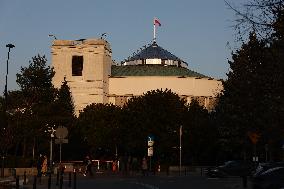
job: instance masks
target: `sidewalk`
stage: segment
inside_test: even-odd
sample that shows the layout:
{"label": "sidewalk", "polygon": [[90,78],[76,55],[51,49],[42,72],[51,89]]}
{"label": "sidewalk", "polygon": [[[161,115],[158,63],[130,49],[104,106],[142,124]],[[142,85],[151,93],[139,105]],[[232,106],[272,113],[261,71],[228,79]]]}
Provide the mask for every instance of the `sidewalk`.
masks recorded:
{"label": "sidewalk", "polygon": [[[16,178],[12,177],[14,176],[8,176],[10,177],[6,177],[0,178],[0,188],[11,188],[16,186]],[[23,187],[24,183],[24,179],[23,177],[19,177],[19,186],[20,188]],[[26,179],[26,183],[28,180],[29,179]]]}

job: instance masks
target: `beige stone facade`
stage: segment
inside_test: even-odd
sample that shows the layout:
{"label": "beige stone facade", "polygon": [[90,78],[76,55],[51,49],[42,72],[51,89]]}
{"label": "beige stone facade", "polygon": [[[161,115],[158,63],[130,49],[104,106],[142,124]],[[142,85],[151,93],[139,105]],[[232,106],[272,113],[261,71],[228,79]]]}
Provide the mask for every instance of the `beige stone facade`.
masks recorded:
{"label": "beige stone facade", "polygon": [[146,92],[151,90],[162,89],[171,89],[171,91],[176,93],[182,98],[186,99],[189,104],[193,98],[196,100],[202,105],[206,107],[207,109],[212,110],[216,101],[216,97],[222,88],[222,83],[219,81],[207,78],[186,77],[166,76],[130,76],[128,77],[116,77],[109,78],[109,102],[120,105],[124,103],[130,98],[134,96],[139,96]]}
{"label": "beige stone facade", "polygon": [[[111,64],[111,49],[109,44],[105,40],[99,39],[89,39],[87,40],[78,41],[66,40],[54,40],[52,47],[52,66],[54,67],[55,75],[53,79],[53,83],[56,88],[60,87],[65,77],[71,90],[75,106],[75,111],[78,116],[79,111],[88,105],[95,102],[98,103],[108,103],[108,96],[109,80]],[[73,69],[73,63],[74,57],[81,57],[82,61],[81,69],[76,72],[82,72],[77,75]]]}
{"label": "beige stone facade", "polygon": [[216,101],[216,96],[222,89],[222,82],[211,78],[186,77],[172,76],[125,76],[119,77],[115,76],[111,77],[111,66],[112,62],[111,57],[111,49],[109,43],[102,39],[88,39],[79,41],[67,40],[54,40],[52,47],[52,66],[54,67],[55,75],[53,79],[54,86],[58,88],[60,87],[65,77],[71,90],[75,106],[76,115],[88,105],[92,103],[112,103],[121,106],[134,96],[139,96],[151,90],[162,89],[170,89],[174,92],[180,95],[181,98],[185,98],[189,104],[192,99],[196,99],[209,110],[213,109]]}

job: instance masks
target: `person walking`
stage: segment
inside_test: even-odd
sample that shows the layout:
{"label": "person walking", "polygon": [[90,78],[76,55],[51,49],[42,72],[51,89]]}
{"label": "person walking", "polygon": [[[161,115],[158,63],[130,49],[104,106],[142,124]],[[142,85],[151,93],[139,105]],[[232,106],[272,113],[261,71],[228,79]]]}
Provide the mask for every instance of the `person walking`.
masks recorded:
{"label": "person walking", "polygon": [[45,176],[47,172],[47,157],[48,156],[44,155],[43,159],[41,173],[42,171],[43,176]]}
{"label": "person walking", "polygon": [[84,159],[85,169],[85,173],[82,174],[85,176],[87,176],[88,173],[90,176],[93,176],[92,169],[92,162],[89,156],[86,156],[85,161]]}
{"label": "person walking", "polygon": [[141,169],[142,167],[142,172],[143,176],[148,176],[148,166],[146,157],[143,157],[142,162]]}
{"label": "person walking", "polygon": [[118,163],[117,165],[117,160],[114,160],[112,163],[112,170],[114,173],[117,172],[117,167]]}
{"label": "person walking", "polygon": [[37,175],[39,184],[41,184],[42,170],[43,158],[42,154],[40,154],[37,161],[37,173],[38,171]]}

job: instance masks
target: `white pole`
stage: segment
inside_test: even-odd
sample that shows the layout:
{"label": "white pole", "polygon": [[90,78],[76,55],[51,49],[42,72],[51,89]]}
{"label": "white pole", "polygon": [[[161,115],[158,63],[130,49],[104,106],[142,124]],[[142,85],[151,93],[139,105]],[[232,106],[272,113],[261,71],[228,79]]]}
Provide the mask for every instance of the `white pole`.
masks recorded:
{"label": "white pole", "polygon": [[52,135],[51,133],[50,146],[50,169],[52,166]]}
{"label": "white pole", "polygon": [[181,176],[181,151],[182,153],[181,148],[182,150],[181,144],[182,146],[181,142],[182,130],[182,126],[180,126],[179,139],[180,146],[179,147],[179,173]]}
{"label": "white pole", "polygon": [[[61,163],[61,155],[62,145],[62,141],[60,141],[60,165]],[[61,140],[61,139],[60,138],[60,140]]]}
{"label": "white pole", "polygon": [[153,41],[156,42],[156,30],[155,19],[154,21],[154,31],[153,32],[154,36]]}

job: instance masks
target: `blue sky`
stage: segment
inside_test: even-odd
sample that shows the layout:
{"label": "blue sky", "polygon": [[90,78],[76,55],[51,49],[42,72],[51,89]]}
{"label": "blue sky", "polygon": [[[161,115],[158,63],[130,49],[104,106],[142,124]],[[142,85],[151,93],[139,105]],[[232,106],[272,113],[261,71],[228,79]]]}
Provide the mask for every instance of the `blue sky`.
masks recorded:
{"label": "blue sky", "polygon": [[[228,9],[223,0],[103,0],[0,0],[0,91],[4,91],[7,54],[8,49],[4,46],[9,43],[13,43],[16,47],[11,50],[10,58],[8,82],[8,89],[11,90],[17,89],[16,78],[16,73],[19,73],[21,67],[27,67],[32,57],[38,54],[45,55],[48,59],[48,64],[50,64],[50,46],[52,42],[52,38],[48,37],[48,34],[53,34],[59,39],[67,39],[74,40],[84,38],[95,38],[106,32],[107,38],[111,45],[113,54],[112,58],[117,61],[121,61],[131,55],[135,51],[144,45],[150,43],[153,37],[153,18],[157,17],[163,25],[157,29],[157,43],[161,46],[188,63],[190,69],[209,76],[219,79],[225,79],[229,67],[227,61],[230,58],[232,50],[227,46],[228,41],[233,49],[238,46],[235,37],[236,33],[232,27],[235,16],[232,10]],[[245,0],[230,1],[237,5]]]}

